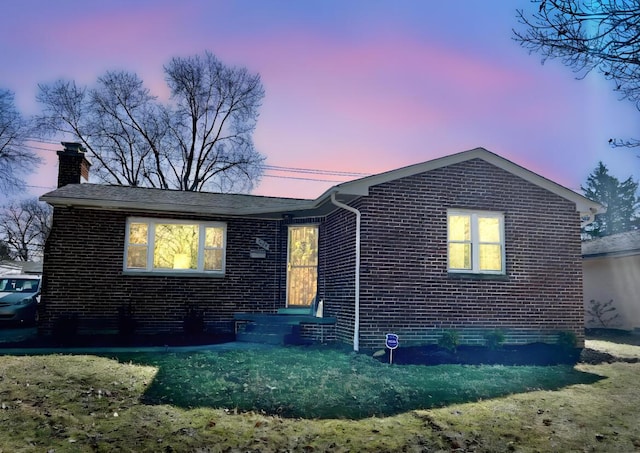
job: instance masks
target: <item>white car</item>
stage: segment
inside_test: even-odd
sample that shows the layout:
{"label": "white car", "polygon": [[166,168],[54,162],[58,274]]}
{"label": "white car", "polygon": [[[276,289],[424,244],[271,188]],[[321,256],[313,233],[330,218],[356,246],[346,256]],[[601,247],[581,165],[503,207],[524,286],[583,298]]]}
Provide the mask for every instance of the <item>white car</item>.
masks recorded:
{"label": "white car", "polygon": [[41,277],[34,275],[5,275],[0,277],[0,322],[20,324],[35,324],[37,313],[37,307],[40,297],[40,293]]}

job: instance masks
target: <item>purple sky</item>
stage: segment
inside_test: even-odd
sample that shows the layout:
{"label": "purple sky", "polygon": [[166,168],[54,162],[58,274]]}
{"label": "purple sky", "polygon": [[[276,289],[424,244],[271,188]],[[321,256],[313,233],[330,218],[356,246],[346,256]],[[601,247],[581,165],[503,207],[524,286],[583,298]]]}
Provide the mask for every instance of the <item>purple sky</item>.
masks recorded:
{"label": "purple sky", "polygon": [[[104,71],[123,69],[136,72],[157,96],[166,95],[162,67],[172,56],[189,56],[209,50],[227,64],[243,66],[261,75],[266,94],[254,138],[257,149],[267,156],[267,165],[371,173],[376,173],[481,146],[577,191],[601,159],[618,178],[640,177],[640,150],[610,149],[606,142],[610,137],[640,138],[639,113],[628,101],[621,101],[598,73],[578,82],[571,70],[552,60],[542,67],[539,55],[530,55],[512,40],[512,28],[517,26],[515,8],[530,8],[526,0],[507,2],[502,0],[441,2],[427,1],[328,0],[318,1],[232,0],[224,1],[112,0],[108,2],[25,0],[4,2],[0,19],[0,87],[14,91],[19,109],[26,114],[37,113],[36,85],[64,78],[91,85]],[[265,176],[254,194],[315,198],[334,183],[302,181]],[[57,166],[54,151],[38,151],[47,161],[29,181],[33,195],[40,195],[55,185]],[[55,150],[61,147],[36,143],[32,145]],[[285,176],[306,177],[290,173]]]}

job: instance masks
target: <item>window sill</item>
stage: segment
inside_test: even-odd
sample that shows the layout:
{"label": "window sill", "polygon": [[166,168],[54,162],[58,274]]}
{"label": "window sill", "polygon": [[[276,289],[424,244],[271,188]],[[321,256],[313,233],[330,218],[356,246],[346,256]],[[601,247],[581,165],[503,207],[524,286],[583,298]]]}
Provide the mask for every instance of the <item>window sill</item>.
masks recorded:
{"label": "window sill", "polygon": [[508,275],[504,274],[486,274],[480,273],[458,272],[448,272],[448,278],[456,280],[480,280],[503,281],[509,281]]}
{"label": "window sill", "polygon": [[193,271],[176,272],[166,271],[149,271],[123,270],[122,275],[128,276],[169,277],[187,277],[210,278],[224,278],[226,274],[220,273]]}

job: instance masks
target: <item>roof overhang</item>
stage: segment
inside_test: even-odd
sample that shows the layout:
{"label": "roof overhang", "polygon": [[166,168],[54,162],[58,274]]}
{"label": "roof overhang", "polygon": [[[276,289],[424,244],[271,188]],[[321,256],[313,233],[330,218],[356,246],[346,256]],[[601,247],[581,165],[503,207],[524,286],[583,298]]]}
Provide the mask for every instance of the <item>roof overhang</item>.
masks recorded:
{"label": "roof overhang", "polygon": [[331,193],[335,192],[345,199],[367,196],[371,187],[388,182],[475,159],[481,159],[493,165],[572,202],[576,204],[576,211],[580,213],[583,221],[597,214],[606,212],[606,208],[600,204],[589,199],[563,186],[533,172],[483,148],[476,148],[470,150],[397,169],[337,185],[328,190],[318,198],[318,204],[331,198]]}
{"label": "roof overhang", "polygon": [[[317,217],[327,215],[335,210],[336,206],[331,203],[331,197],[334,193],[337,200],[347,204],[360,197],[369,195],[371,187],[407,177],[475,159],[481,159],[529,182],[574,203],[584,225],[590,223],[596,214],[605,212],[605,207],[573,191],[512,162],[482,148],[474,149],[347,182],[332,187],[315,200],[261,197],[244,195],[230,195],[237,198],[232,202],[217,203],[216,197],[223,198],[229,195],[215,194],[190,195],[195,198],[176,195],[177,190],[162,194],[155,193],[150,202],[149,197],[129,197],[117,191],[133,189],[120,187],[114,190],[117,196],[112,196],[109,192],[98,189],[86,190],[66,186],[44,195],[39,199],[55,206],[62,206],[146,213],[152,212],[163,213],[174,213],[279,219],[287,215],[298,217]],[[199,196],[210,197],[210,202],[204,202]],[[140,191],[157,189],[138,189]],[[249,197],[245,201],[241,197]]]}

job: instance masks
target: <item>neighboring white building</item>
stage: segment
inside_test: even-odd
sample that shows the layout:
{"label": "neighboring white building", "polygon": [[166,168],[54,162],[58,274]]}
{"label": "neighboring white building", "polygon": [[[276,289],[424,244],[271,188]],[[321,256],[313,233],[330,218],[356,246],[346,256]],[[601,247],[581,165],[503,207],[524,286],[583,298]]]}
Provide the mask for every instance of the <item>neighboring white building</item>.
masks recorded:
{"label": "neighboring white building", "polygon": [[[619,316],[610,327],[628,330],[640,329],[640,230],[635,230],[582,242],[583,269],[584,307],[588,309],[591,299],[605,303],[613,299],[613,304]],[[592,323],[588,323],[588,315],[586,321],[586,327],[603,327]]]}
{"label": "neighboring white building", "polygon": [[33,262],[15,261],[5,260],[0,262],[0,275],[17,274],[33,274],[38,275],[42,274],[42,262]]}

